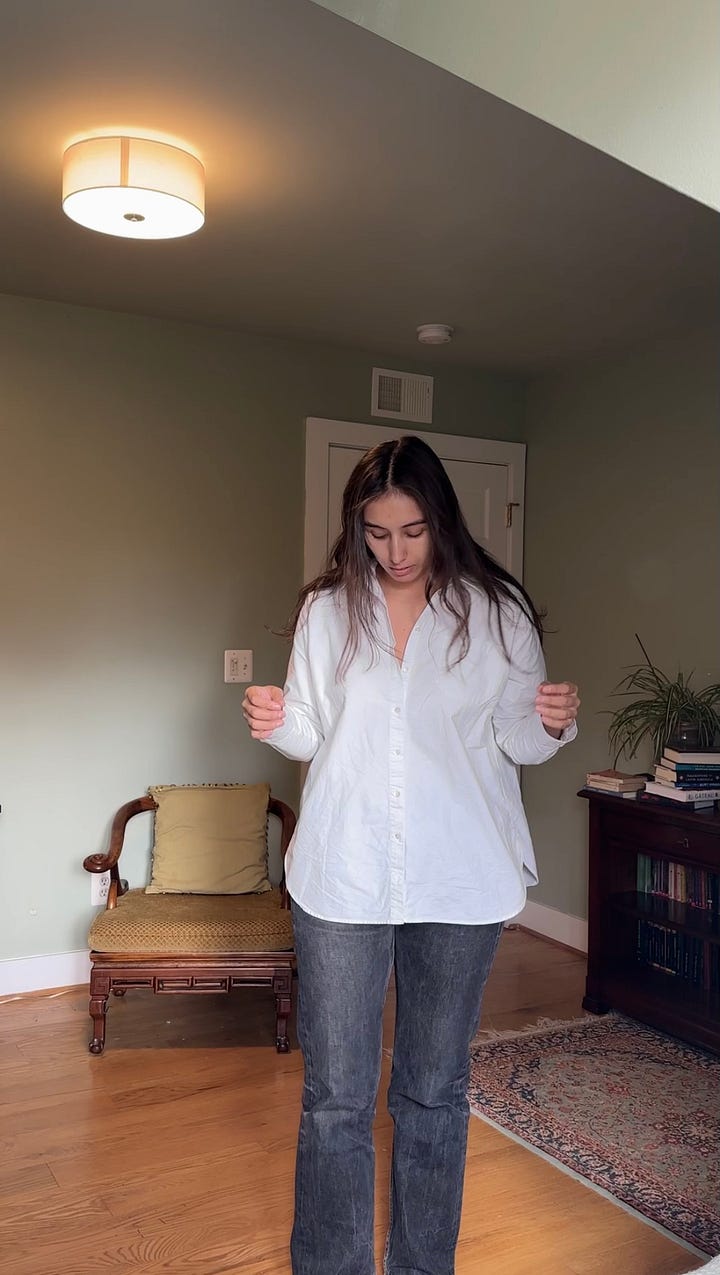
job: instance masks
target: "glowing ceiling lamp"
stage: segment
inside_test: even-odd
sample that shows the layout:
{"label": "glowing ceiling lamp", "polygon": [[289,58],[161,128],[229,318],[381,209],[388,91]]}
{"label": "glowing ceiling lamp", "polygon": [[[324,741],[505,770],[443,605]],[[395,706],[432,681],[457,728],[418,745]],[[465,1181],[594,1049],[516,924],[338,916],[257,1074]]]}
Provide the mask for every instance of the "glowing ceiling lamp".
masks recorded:
{"label": "glowing ceiling lamp", "polygon": [[140,239],[169,239],[191,234],[204,225],[204,168],[197,158],[173,145],[139,138],[114,136],[88,138],[70,146],[63,155],[63,210],[73,220],[87,228],[111,235]]}

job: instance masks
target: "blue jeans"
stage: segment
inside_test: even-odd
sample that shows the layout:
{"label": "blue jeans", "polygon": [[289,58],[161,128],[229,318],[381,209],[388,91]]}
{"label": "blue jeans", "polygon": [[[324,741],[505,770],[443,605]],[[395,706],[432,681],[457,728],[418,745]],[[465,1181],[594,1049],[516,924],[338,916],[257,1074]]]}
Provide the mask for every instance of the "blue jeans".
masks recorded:
{"label": "blue jeans", "polygon": [[470,1044],[479,1020],[482,996],[502,929],[500,924],[476,926],[448,924],[356,925],[319,920],[292,903],[299,977],[298,1033],[306,1067],[297,1155],[295,1217],[291,1245],[293,1275],[374,1275],[374,1155],[372,1132],[381,1067],[382,1016],[391,970],[395,969],[397,1004],[393,1060],[388,1105],[394,1124],[390,1224],[385,1261],[386,1275],[453,1275],[462,1199],[469,1109],[466,1095]]}

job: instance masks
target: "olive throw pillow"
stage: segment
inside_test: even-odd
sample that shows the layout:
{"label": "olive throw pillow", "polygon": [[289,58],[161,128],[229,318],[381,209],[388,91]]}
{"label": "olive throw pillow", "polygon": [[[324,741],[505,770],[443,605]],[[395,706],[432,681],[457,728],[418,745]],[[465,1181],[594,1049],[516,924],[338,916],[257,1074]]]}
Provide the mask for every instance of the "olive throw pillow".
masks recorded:
{"label": "olive throw pillow", "polygon": [[272,888],[267,876],[267,811],[270,788],[268,784],[228,785],[168,786],[155,786],[148,789],[156,804],[151,883],[145,888],[148,893],[232,894],[262,893]]}

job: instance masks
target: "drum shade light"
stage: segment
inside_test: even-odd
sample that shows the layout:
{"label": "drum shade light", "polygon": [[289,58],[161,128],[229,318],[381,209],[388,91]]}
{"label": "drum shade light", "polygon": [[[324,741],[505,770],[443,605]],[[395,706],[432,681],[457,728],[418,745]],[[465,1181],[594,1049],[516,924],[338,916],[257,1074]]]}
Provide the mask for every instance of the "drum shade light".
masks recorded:
{"label": "drum shade light", "polygon": [[191,234],[204,225],[204,168],[196,157],[173,145],[145,139],[113,136],[86,139],[73,144],[64,152],[62,205],[65,213],[82,226],[103,233],[135,239],[169,239]]}

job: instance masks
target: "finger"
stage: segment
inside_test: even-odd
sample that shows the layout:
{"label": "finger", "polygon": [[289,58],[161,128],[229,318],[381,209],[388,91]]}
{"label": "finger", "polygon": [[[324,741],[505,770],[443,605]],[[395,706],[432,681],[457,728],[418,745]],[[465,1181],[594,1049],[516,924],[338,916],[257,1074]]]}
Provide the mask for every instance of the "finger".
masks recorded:
{"label": "finger", "polygon": [[248,718],[260,721],[276,721],[284,716],[284,710],[280,707],[268,708],[251,705],[247,709],[243,709],[244,715]]}
{"label": "finger", "polygon": [[241,707],[244,716],[249,717],[256,717],[260,720],[275,720],[284,715],[284,706],[276,705],[271,707],[259,706],[252,704],[248,704],[244,702]]}
{"label": "finger", "polygon": [[562,714],[568,714],[577,715],[579,705],[572,703],[561,703],[545,704],[541,702],[535,704],[536,711],[541,715]]}
{"label": "finger", "polygon": [[561,719],[575,719],[578,714],[578,709],[572,706],[549,709],[547,708],[537,707],[536,711],[544,721],[556,721]]}
{"label": "finger", "polygon": [[557,703],[545,704],[541,703],[535,706],[540,714],[553,715],[577,714],[577,705],[570,703]]}
{"label": "finger", "polygon": [[546,704],[541,702],[536,704],[536,710],[542,715],[577,714],[577,705],[570,703],[555,702]]}
{"label": "finger", "polygon": [[272,699],[269,693],[268,688],[264,687],[253,686],[248,688],[245,698],[252,704],[265,705],[272,703]]}
{"label": "finger", "polygon": [[272,723],[266,722],[249,721],[247,723],[250,733],[253,738],[260,737],[264,738],[275,733],[276,730],[284,725],[282,721]]}
{"label": "finger", "polygon": [[271,686],[256,687],[248,688],[247,696],[255,703],[265,705],[283,704],[284,700],[284,695],[281,687]]}
{"label": "finger", "polygon": [[280,691],[280,699],[274,698],[268,693],[274,688],[254,687],[250,687],[245,693],[243,701],[243,705],[249,705],[255,707],[269,708],[275,710],[284,707],[284,695]]}
{"label": "finger", "polygon": [[538,686],[538,693],[542,695],[576,695],[578,690],[577,685],[567,682],[556,684],[545,682]]}
{"label": "finger", "polygon": [[281,688],[272,686],[249,686],[245,694],[245,698],[260,705],[269,705],[283,702],[284,698],[283,692]]}
{"label": "finger", "polygon": [[579,696],[575,695],[535,695],[535,704],[540,708],[577,708],[580,704]]}
{"label": "finger", "polygon": [[279,726],[284,724],[284,715],[270,716],[260,716],[256,714],[243,714],[247,723],[251,730],[270,731],[274,731]]}

